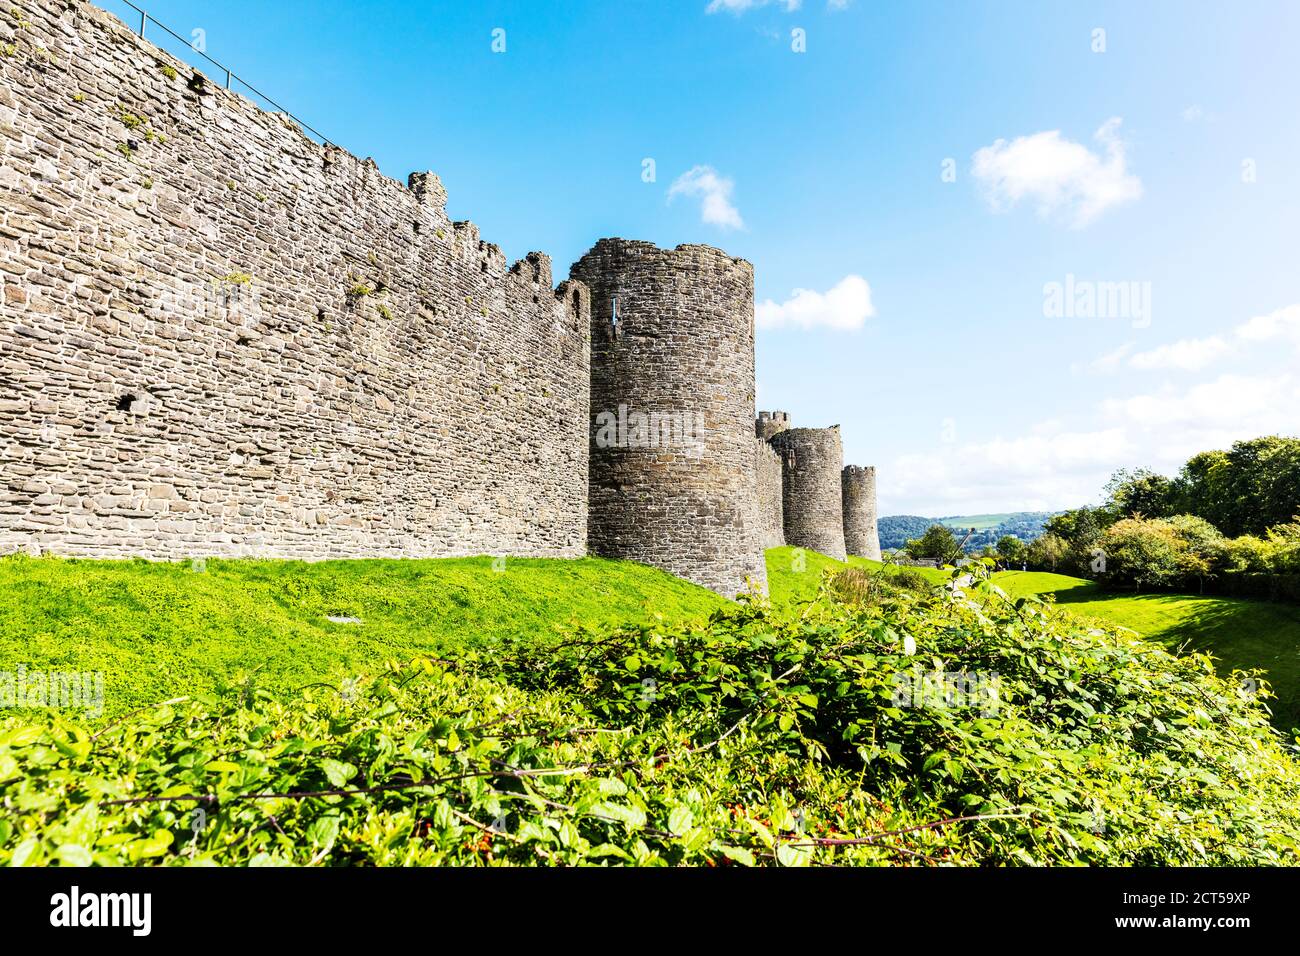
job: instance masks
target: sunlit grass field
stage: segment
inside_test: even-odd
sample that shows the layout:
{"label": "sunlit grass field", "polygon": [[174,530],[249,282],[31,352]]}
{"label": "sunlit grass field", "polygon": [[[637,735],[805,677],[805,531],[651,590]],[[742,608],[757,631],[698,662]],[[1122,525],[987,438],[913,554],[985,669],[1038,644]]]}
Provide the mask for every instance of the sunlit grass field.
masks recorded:
{"label": "sunlit grass field", "polygon": [[[447,654],[510,640],[551,641],[584,625],[701,619],[728,603],[711,592],[640,564],[591,558],[577,560],[509,559],[499,571],[489,558],[304,562],[209,559],[201,572],[184,563],[0,558],[0,670],[104,672],[106,713],[118,714],[173,696],[207,693],[240,681],[277,693],[380,668],[388,660]],[[1172,648],[1209,652],[1227,669],[1263,667],[1279,699],[1271,703],[1281,727],[1300,725],[1300,607],[1259,601],[1185,595],[1112,593],[1084,579],[1048,573],[1007,571],[995,574],[995,582],[1013,596],[1048,595],[1069,612],[1118,624]],[[825,571],[844,565],[814,552],[786,547],[767,552],[770,599],[779,604],[810,600],[816,593]],[[949,571],[914,569],[933,583],[945,581]],[[848,564],[879,571],[881,564],[851,557]]]}
{"label": "sunlit grass field", "polygon": [[[103,672],[106,711],[110,716],[175,696],[201,694],[251,677],[253,685],[282,695],[313,682],[381,670],[387,660],[440,655],[515,638],[546,642],[577,626],[703,617],[727,602],[713,593],[665,573],[636,563],[604,560],[509,559],[500,571],[486,558],[307,562],[208,559],[202,572],[187,563],[0,558],[0,670]],[[361,623],[334,623],[330,618],[355,618]]]}

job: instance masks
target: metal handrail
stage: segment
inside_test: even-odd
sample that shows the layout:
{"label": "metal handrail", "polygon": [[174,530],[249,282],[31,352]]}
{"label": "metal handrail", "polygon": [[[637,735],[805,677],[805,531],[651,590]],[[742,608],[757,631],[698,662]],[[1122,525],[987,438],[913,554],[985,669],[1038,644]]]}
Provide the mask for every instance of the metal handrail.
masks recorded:
{"label": "metal handrail", "polygon": [[301,128],[313,134],[326,146],[335,145],[322,134],[236,74],[230,69],[203,51],[196,48],[193,43],[178,34],[129,0],[116,0],[140,14],[139,37],[145,38],[147,26],[151,23],[158,27],[225,73],[226,77],[226,88],[231,89],[232,81],[237,81],[280,113],[291,119]]}

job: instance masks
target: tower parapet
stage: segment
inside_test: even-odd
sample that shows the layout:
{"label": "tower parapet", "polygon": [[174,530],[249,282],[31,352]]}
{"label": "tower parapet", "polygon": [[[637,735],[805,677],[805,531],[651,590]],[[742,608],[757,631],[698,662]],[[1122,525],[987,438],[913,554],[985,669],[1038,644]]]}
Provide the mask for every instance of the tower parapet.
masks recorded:
{"label": "tower parapet", "polygon": [[845,545],[848,554],[879,561],[881,557],[877,520],[876,485],[876,468],[872,466],[849,466],[844,467],[842,474],[842,504]]}
{"label": "tower parapet", "polygon": [[846,558],[841,480],[843,457],[840,429],[838,425],[823,429],[805,428],[787,429],[776,434],[771,442],[783,460],[783,523],[786,544],[813,550],[842,561]]}
{"label": "tower parapet", "polygon": [[755,423],[755,432],[757,437],[768,441],[778,433],[788,429],[790,425],[788,413],[783,411],[759,411]]}
{"label": "tower parapet", "polygon": [[750,578],[765,592],[766,578],[755,495],[753,270],[749,263],[706,245],[682,245],[670,250],[642,241],[602,239],[572,267],[570,275],[590,288],[592,353],[588,544],[591,554],[646,562],[731,597],[744,590]]}

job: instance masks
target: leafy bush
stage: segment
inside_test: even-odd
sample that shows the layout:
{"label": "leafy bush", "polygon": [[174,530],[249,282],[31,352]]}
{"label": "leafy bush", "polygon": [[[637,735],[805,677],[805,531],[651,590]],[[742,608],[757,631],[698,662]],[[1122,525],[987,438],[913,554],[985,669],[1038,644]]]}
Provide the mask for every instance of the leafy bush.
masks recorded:
{"label": "leafy bush", "polygon": [[[1300,571],[1300,520],[1269,529],[1264,538],[1248,535],[1229,540],[1207,521],[1191,514],[1158,519],[1130,518],[1119,520],[1107,529],[1098,542],[1106,561],[1100,577],[1110,584],[1135,587],[1196,589],[1204,592],[1206,582],[1220,581],[1220,589],[1233,593],[1258,592],[1266,594],[1283,590],[1284,578]],[[1265,575],[1264,583],[1256,585],[1246,580]]]}
{"label": "leafy bush", "polygon": [[1048,532],[1035,539],[1027,548],[1026,559],[1033,569],[1055,572],[1066,563],[1069,557],[1069,544],[1058,535]]}
{"label": "leafy bush", "polygon": [[927,594],[933,590],[935,585],[927,575],[919,569],[905,566],[897,566],[890,569],[888,580],[893,587],[913,592],[917,594]]}
{"label": "leafy bush", "polygon": [[1247,535],[1232,539],[1226,539],[1223,554],[1224,569],[1230,573],[1265,573],[1272,568],[1272,545],[1267,541],[1256,536]]}
{"label": "leafy bush", "polygon": [[131,864],[862,864],[899,863],[1295,864],[1300,861],[1300,768],[1269,725],[1258,695],[1214,675],[1208,657],[1178,657],[1124,634],[1093,629],[1033,598],[1010,601],[976,571],[922,595],[884,585],[869,600],[841,601],[831,580],[812,603],[782,611],[756,600],[719,611],[707,622],[582,631],[556,646],[524,641],[438,665],[422,660],[351,685],[310,687],[283,702],[251,689],[222,698],[169,702],[92,731],[53,717],[37,724],[10,719],[0,731],[0,863]]}
{"label": "leafy bush", "polygon": [[1100,573],[1103,580],[1113,584],[1127,584],[1137,588],[1172,587],[1181,581],[1183,566],[1180,557],[1180,540],[1167,521],[1130,518],[1119,520],[1105,530],[1098,544],[1104,556],[1104,566]]}

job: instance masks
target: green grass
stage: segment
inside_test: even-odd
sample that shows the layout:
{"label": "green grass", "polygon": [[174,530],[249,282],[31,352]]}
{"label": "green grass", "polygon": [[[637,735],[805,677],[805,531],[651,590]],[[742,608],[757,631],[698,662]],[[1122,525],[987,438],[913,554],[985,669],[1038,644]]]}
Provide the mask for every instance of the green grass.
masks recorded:
{"label": "green grass", "polygon": [[937,523],[944,524],[951,528],[965,530],[974,528],[978,531],[985,531],[1000,525],[1010,518],[1014,517],[1015,513],[1004,513],[1000,514],[988,514],[946,517],[947,518],[936,519]]}
{"label": "green grass", "polygon": [[1052,594],[1060,606],[1071,612],[1127,627],[1176,651],[1184,648],[1208,653],[1221,662],[1223,671],[1261,667],[1279,699],[1269,702],[1277,725],[1284,729],[1300,726],[1300,607],[1288,604],[1230,598],[1172,594],[1138,594],[1105,591],[1093,582],[1060,574],[1008,571],[995,576],[996,583],[1013,596]]}
{"label": "green grass", "polygon": [[[205,571],[194,572],[188,563],[0,558],[0,670],[104,672],[106,714],[110,716],[175,696],[207,693],[249,673],[268,691],[286,693],[312,682],[381,669],[386,661],[485,646],[507,637],[546,642],[573,625],[647,621],[655,614],[674,620],[705,617],[728,602],[711,592],[654,569],[633,563],[602,560],[509,559],[499,573],[488,558],[306,562],[208,559]],[[328,616],[361,618],[362,624],[331,623]]]}
{"label": "green grass", "polygon": [[[0,670],[104,672],[107,713],[118,714],[169,697],[207,692],[252,675],[255,684],[271,692],[291,692],[309,683],[378,670],[387,660],[444,655],[510,638],[544,642],[578,626],[703,618],[728,602],[708,591],[643,565],[605,560],[508,559],[503,572],[493,571],[491,558],[301,562],[209,559],[203,572],[192,571],[189,564],[0,558]],[[1063,575],[1015,571],[996,574],[995,581],[1014,596],[1048,594],[1073,613],[1122,625],[1175,649],[1185,647],[1210,653],[1227,669],[1263,667],[1279,698],[1272,703],[1280,727],[1300,726],[1300,607],[1265,602],[1180,595],[1135,595],[1104,592],[1091,582]],[[784,547],[767,552],[770,597],[777,605],[812,599],[826,569],[843,565],[819,553]],[[948,579],[949,571],[915,569],[937,584]],[[852,565],[878,570],[881,564],[851,557]],[[332,623],[329,616],[361,618],[362,624]]]}

